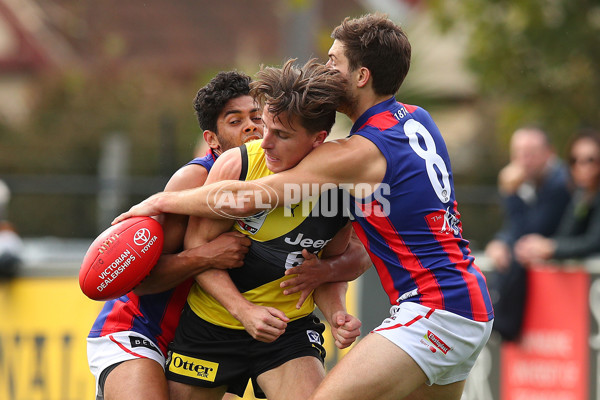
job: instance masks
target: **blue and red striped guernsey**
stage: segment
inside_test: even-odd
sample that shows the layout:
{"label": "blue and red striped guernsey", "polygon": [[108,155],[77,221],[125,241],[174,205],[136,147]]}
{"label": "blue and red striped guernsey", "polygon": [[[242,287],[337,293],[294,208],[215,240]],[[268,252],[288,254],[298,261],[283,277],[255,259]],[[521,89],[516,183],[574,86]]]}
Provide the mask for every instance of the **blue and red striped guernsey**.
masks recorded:
{"label": "blue and red striped guernsey", "polygon": [[[181,312],[186,302],[189,291],[193,283],[193,279],[189,279],[175,288],[158,294],[139,296],[131,292],[119,298],[106,302],[93,325],[88,337],[92,338],[104,336],[113,333],[127,331],[132,331],[142,334],[153,341],[166,356],[168,345],[173,339],[180,317]],[[209,172],[216,160],[216,156],[210,149],[205,156],[196,158],[186,165],[194,164],[203,166]]]}
{"label": "blue and red striped guernsey", "polygon": [[[351,207],[354,229],[370,254],[391,304],[407,301],[417,302],[428,307],[445,310],[476,321],[488,321],[493,319],[493,311],[484,276],[471,255],[467,240],[462,237],[462,227],[455,197],[450,161],[445,143],[439,130],[429,114],[423,108],[399,103],[392,97],[366,111],[355,123],[350,134],[363,136],[375,144],[387,160],[387,170],[381,185],[372,195],[364,199],[354,199],[356,207]],[[372,212],[378,209],[384,213]]]}

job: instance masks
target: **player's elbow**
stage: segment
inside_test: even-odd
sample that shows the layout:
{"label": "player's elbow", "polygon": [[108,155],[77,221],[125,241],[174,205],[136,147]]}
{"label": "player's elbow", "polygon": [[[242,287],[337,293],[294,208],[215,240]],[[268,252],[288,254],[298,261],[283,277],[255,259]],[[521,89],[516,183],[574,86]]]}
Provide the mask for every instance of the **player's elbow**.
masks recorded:
{"label": "player's elbow", "polygon": [[244,203],[234,210],[232,210],[232,214],[241,217],[248,217],[256,215],[262,212],[262,211],[266,211],[265,207],[261,207],[258,202],[247,202]]}

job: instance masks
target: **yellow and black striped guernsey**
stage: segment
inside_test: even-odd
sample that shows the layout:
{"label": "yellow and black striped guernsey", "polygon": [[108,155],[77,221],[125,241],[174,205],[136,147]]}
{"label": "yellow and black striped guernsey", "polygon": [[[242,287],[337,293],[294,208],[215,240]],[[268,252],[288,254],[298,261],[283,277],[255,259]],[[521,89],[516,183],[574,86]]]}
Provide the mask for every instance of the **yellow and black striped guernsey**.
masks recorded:
{"label": "yellow and black striped guernsey", "polygon": [[[301,253],[304,248],[313,253],[319,254],[323,248],[347,222],[347,218],[343,217],[341,212],[329,217],[320,215],[332,213],[315,212],[323,209],[332,210],[340,206],[342,196],[334,190],[317,199],[305,200],[306,204],[298,203],[286,208],[281,206],[268,213],[264,212],[236,222],[235,229],[249,236],[253,241],[242,267],[228,270],[233,282],[246,299],[258,305],[274,307],[282,311],[292,320],[308,315],[314,308],[312,294],[298,311],[295,306],[299,298],[299,293],[284,296],[279,283],[286,278],[284,274],[285,270],[301,263],[303,259]],[[189,294],[188,301],[193,311],[201,318],[213,324],[234,329],[244,329],[241,323],[231,316],[224,307],[195,284]],[[273,173],[267,168],[260,139],[242,146],[242,180],[254,180]],[[321,205],[321,201],[327,201],[326,207]]]}

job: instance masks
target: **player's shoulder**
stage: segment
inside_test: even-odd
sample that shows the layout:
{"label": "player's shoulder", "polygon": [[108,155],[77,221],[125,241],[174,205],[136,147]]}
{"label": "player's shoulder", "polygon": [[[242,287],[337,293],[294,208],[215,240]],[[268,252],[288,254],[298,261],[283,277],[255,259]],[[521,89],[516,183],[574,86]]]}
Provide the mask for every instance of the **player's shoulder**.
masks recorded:
{"label": "player's shoulder", "polygon": [[380,151],[377,145],[368,137],[357,134],[346,138],[343,147],[347,158],[355,159],[355,161],[366,160],[370,159],[374,153],[379,153]]}
{"label": "player's shoulder", "polygon": [[398,101],[398,105],[405,109],[407,113],[412,114],[412,113],[426,111],[425,109],[417,105],[413,105],[405,103],[399,102]]}
{"label": "player's shoulder", "polygon": [[216,166],[220,168],[227,167],[232,167],[236,165],[241,164],[244,145],[239,147],[232,148],[228,150],[221,154],[215,163],[215,167]]}
{"label": "player's shoulder", "polygon": [[346,168],[350,165],[354,165],[362,160],[368,160],[377,148],[373,142],[366,138],[359,135],[353,135],[346,138],[327,141],[313,150],[306,158],[313,162],[323,162],[323,165],[337,165]]}
{"label": "player's shoulder", "polygon": [[357,150],[361,148],[361,146],[370,141],[369,140],[359,135],[352,134],[349,136],[344,138],[329,140],[317,147],[318,150],[328,154],[334,154],[338,152],[340,153],[350,151]]}
{"label": "player's shoulder", "polygon": [[210,174],[212,182],[220,180],[239,179],[240,173],[242,168],[243,154],[242,150],[244,146],[233,148],[226,151],[220,155],[212,169]]}
{"label": "player's shoulder", "polygon": [[182,190],[202,186],[205,182],[209,172],[206,167],[200,164],[187,164],[175,172],[168,182],[164,191]]}
{"label": "player's shoulder", "polygon": [[382,155],[376,144],[367,138],[359,135],[353,135],[347,138],[329,141],[319,146],[306,157],[311,157],[311,163],[315,165],[320,169],[327,169],[332,172],[335,176],[350,178],[365,171],[365,167],[371,164]]}

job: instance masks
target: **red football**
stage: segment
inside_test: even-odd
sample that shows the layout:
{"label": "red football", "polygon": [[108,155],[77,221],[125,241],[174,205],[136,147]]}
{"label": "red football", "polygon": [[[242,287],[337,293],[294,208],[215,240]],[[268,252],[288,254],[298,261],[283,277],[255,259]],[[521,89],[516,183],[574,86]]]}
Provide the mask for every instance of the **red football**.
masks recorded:
{"label": "red football", "polygon": [[94,300],[110,300],[121,296],[129,292],[145,278],[157,262],[162,251],[164,237],[161,225],[151,217],[132,217],[110,227],[100,234],[90,246],[83,260],[79,274],[79,284],[84,294]]}

